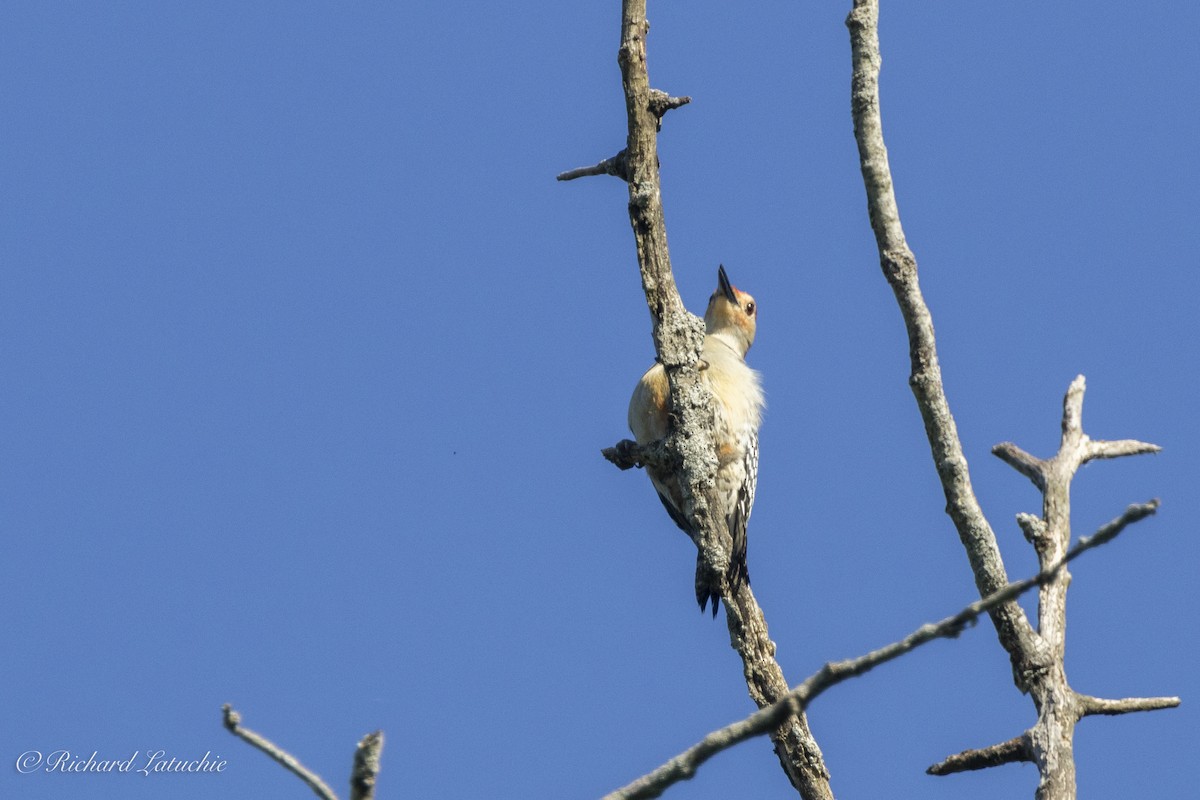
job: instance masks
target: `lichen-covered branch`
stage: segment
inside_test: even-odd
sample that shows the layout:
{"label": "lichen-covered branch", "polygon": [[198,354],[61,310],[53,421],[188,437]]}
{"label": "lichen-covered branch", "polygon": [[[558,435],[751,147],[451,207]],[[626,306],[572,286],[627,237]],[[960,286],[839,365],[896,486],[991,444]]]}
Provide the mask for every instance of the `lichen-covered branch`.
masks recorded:
{"label": "lichen-covered branch", "polygon": [[634,440],[624,439],[612,446],[601,450],[602,456],[623,471],[636,467],[655,467],[667,473],[679,469],[665,441],[660,440],[639,446]]}
{"label": "lichen-covered branch", "polygon": [[[686,310],[679,295],[671,269],[663,211],[656,139],[666,112],[690,102],[690,97],[674,97],[650,87],[646,58],[647,21],[645,0],[623,0],[619,62],[626,103],[628,134],[625,148],[615,158],[558,176],[562,180],[594,174],[616,174],[628,183],[628,209],[636,246],[642,284],[652,323],[652,333],[657,359],[664,367],[669,385],[673,427],[665,440],[641,448],[626,440],[602,453],[622,470],[651,463],[666,464],[678,475],[683,497],[683,513],[692,521],[697,557],[697,586],[715,586],[724,597],[731,644],[741,657],[749,694],[759,707],[775,703],[789,691],[767,631],[766,621],[749,587],[743,583],[731,597],[725,580],[732,542],[724,523],[726,515],[714,487],[716,460],[713,438],[714,421],[712,397],[697,368],[704,332],[703,322]],[[803,714],[780,717],[772,736],[782,768],[805,800],[832,800],[828,771]]]}
{"label": "lichen-covered branch", "polygon": [[697,546],[716,574],[723,574],[728,558],[717,523],[722,517],[713,496],[706,495],[703,488],[711,486],[716,464],[714,452],[712,398],[696,367],[704,335],[703,322],[686,310],[676,286],[670,264],[662,202],[657,150],[658,118],[651,109],[651,91],[646,63],[646,35],[648,31],[644,0],[627,0],[623,3],[622,34],[618,57],[626,99],[628,130],[625,152],[629,198],[628,208],[635,241],[643,287],[652,322],[652,335],[658,360],[664,365],[670,386],[672,408],[676,427],[666,445],[678,453],[685,514],[696,523]]}
{"label": "lichen-covered branch", "polygon": [[380,767],[381,753],[384,741],[383,732],[378,730],[364,736],[357,745],[350,781],[350,800],[373,800],[376,782]]}
{"label": "lichen-covered branch", "polygon": [[660,90],[650,89],[649,107],[651,112],[656,117],[656,131],[660,131],[663,116],[670,110],[681,107],[691,102],[692,98],[688,96],[676,97]]}

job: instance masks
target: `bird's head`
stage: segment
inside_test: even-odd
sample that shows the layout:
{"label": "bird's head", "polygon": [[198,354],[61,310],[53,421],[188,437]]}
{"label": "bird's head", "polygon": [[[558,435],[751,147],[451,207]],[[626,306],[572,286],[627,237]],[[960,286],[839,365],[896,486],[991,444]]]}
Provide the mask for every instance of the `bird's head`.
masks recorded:
{"label": "bird's head", "polygon": [[744,356],[754,341],[756,329],[757,311],[757,304],[752,296],[738,289],[731,284],[722,265],[718,271],[718,289],[711,295],[705,315],[706,334],[719,336],[724,339],[740,354]]}

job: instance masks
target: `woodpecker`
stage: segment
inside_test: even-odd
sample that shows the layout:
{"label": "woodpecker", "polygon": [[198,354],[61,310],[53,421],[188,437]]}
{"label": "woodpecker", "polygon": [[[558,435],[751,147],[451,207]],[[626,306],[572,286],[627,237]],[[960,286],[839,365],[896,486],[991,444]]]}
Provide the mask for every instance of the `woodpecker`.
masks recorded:
{"label": "woodpecker", "polygon": [[[732,286],[722,265],[718,271],[718,287],[709,300],[705,316],[706,333],[701,352],[701,378],[713,394],[715,409],[715,441],[718,463],[715,481],[717,492],[723,497],[727,526],[733,545],[727,576],[728,592],[734,593],[743,580],[748,583],[746,527],[754,503],[758,466],[758,432],[765,403],[759,374],[745,363],[744,357],[754,340],[758,307],[752,296]],[[671,409],[668,382],[663,365],[655,364],[641,378],[629,403],[628,422],[639,446],[667,436]],[[671,519],[694,540],[695,529],[683,511],[682,494],[677,476],[647,467],[650,478]],[[697,596],[702,612],[711,597],[713,617],[718,611],[719,592],[698,577]]]}

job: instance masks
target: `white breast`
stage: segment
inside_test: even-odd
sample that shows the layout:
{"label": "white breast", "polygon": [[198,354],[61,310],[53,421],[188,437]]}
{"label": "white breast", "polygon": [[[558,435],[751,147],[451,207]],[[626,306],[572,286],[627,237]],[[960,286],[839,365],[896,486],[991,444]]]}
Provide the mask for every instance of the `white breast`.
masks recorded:
{"label": "white breast", "polygon": [[724,341],[718,336],[707,336],[701,356],[709,366],[702,373],[717,401],[718,446],[724,441],[740,448],[746,436],[758,430],[765,403],[759,374],[748,366],[740,356]]}

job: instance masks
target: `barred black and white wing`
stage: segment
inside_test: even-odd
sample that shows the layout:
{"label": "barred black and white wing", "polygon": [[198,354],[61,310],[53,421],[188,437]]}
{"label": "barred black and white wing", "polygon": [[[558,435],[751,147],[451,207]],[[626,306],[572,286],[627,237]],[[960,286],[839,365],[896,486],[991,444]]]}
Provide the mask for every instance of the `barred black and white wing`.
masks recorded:
{"label": "barred black and white wing", "polygon": [[734,506],[728,517],[728,526],[732,539],[732,549],[727,578],[730,594],[735,593],[742,582],[750,583],[747,561],[747,525],[753,509],[756,487],[759,455],[757,430],[750,430],[744,451],[742,464],[743,480],[737,491]]}

